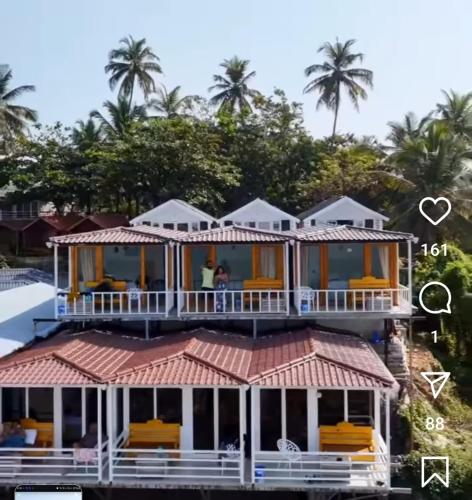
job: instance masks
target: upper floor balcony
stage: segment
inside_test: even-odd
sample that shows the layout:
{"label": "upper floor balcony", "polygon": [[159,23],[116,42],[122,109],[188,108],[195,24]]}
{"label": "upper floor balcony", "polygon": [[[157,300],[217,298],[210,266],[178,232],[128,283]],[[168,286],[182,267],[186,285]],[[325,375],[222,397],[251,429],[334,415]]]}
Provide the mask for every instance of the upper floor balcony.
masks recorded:
{"label": "upper floor balcony", "polygon": [[68,246],[69,266],[69,287],[57,293],[57,318],[68,319],[100,318],[191,319],[314,317],[405,317],[411,314],[411,235],[363,228],[340,227],[279,232],[258,230],[233,226],[192,233],[188,233],[145,226],[129,227],[52,238],[57,258],[59,247]]}

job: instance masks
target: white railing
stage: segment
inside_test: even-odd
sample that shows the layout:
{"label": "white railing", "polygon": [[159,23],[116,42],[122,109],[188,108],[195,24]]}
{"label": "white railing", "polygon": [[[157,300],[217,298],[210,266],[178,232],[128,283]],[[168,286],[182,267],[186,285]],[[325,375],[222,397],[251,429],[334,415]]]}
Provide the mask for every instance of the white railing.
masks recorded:
{"label": "white railing", "polygon": [[389,488],[389,461],[386,453],[381,451],[376,453],[366,452],[357,453],[325,452],[301,452],[298,456],[286,454],[279,452],[256,452],[252,462],[252,480],[256,485],[261,484],[285,486],[312,487],[320,489],[325,488],[332,488],[350,490],[371,488],[380,490]]}
{"label": "white railing", "polygon": [[0,291],[5,290],[7,290],[24,286],[31,284],[31,282],[30,281],[22,280],[18,280],[14,281],[0,281]]}
{"label": "white railing", "polygon": [[132,479],[139,478],[188,484],[193,482],[201,484],[225,483],[234,484],[243,482],[241,454],[239,450],[229,452],[222,450],[188,450],[136,448],[123,448],[115,445],[111,450],[111,461],[109,467],[109,480],[117,482],[123,479]]}
{"label": "white railing", "polygon": [[369,312],[390,312],[410,309],[410,293],[407,287],[400,286],[399,288],[393,289],[343,289],[321,290],[312,289],[308,287],[302,287],[295,292],[296,297],[297,307],[301,315],[309,313],[330,312],[328,313],[347,312],[354,312],[358,313]]}
{"label": "white railing", "polygon": [[23,481],[30,478],[45,481],[49,479],[56,482],[58,478],[68,477],[80,480],[85,479],[99,482],[102,478],[103,468],[106,464],[107,449],[108,443],[104,442],[100,453],[95,449],[91,449],[86,461],[77,449],[71,448],[34,448],[30,447],[16,448],[0,448],[0,482],[11,481],[13,477],[23,478],[18,481]]}
{"label": "white railing", "polygon": [[159,291],[138,291],[116,292],[94,292],[82,293],[75,295],[71,293],[63,292],[58,294],[57,311],[59,318],[69,316],[106,316],[135,315],[167,315],[170,307],[169,294],[173,292]]}
{"label": "white railing", "polygon": [[248,313],[251,314],[289,314],[290,298],[291,292],[287,290],[216,290],[214,291],[185,291],[179,292],[179,306],[182,314],[215,314],[240,315]]}

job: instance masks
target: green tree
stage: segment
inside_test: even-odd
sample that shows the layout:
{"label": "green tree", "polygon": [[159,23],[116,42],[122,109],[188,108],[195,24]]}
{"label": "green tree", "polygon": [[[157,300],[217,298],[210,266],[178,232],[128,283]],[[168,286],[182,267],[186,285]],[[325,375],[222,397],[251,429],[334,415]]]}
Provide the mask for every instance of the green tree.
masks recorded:
{"label": "green tree", "polygon": [[101,130],[108,139],[110,139],[121,136],[126,133],[134,122],[142,120],[146,117],[146,107],[143,105],[133,105],[124,97],[119,97],[116,104],[110,101],[106,101],[103,105],[108,114],[108,118],[98,110],[94,110],[90,113],[90,117],[98,121]]}
{"label": "green tree", "polygon": [[73,128],[72,133],[72,140],[74,143],[80,150],[85,151],[89,149],[95,145],[100,142],[102,136],[100,128],[91,117],[87,121],[79,120],[76,122],[77,126]]}
{"label": "green tree", "polygon": [[447,124],[452,132],[468,140],[472,140],[472,92],[461,94],[452,90],[449,93],[443,90],[442,93],[446,102],[444,103],[437,104],[437,110],[439,114],[440,120]]}
{"label": "green tree", "polygon": [[406,140],[415,140],[422,136],[427,126],[431,123],[432,117],[432,113],[427,114],[426,116],[419,120],[413,112],[408,112],[404,117],[402,122],[389,121],[387,125],[390,129],[387,139],[393,144],[393,148],[400,148]]}
{"label": "green tree", "polygon": [[105,72],[110,73],[109,84],[112,91],[120,83],[119,96],[128,98],[129,106],[131,107],[135,84],[137,83],[143,92],[145,99],[151,93],[155,91],[155,84],[152,73],[162,74],[162,70],[159,62],[159,58],[146,43],[146,39],[135,40],[131,35],[120,40],[121,47],[111,50],[109,54],[109,61],[105,68]]}
{"label": "green tree", "polygon": [[210,98],[210,103],[214,105],[218,105],[220,110],[225,110],[233,114],[237,108],[241,112],[248,112],[252,111],[251,101],[253,103],[260,95],[258,91],[250,88],[247,83],[256,75],[255,71],[248,72],[249,60],[239,59],[236,55],[233,58],[224,60],[220,65],[224,70],[224,76],[216,74],[213,75],[214,85],[209,88],[209,92],[218,92]]}
{"label": "green tree", "polygon": [[354,107],[359,110],[359,99],[367,100],[367,93],[363,85],[373,88],[373,72],[367,69],[358,67],[352,67],[355,63],[363,61],[364,54],[351,52],[355,42],[353,38],[343,43],[338,40],[333,44],[327,42],[320,46],[318,52],[323,54],[326,59],[322,64],[312,64],[305,69],[305,76],[309,77],[318,74],[322,74],[309,82],[304,89],[304,93],[320,93],[315,109],[324,106],[335,113],[332,132],[332,137],[336,135],[336,130],[342,90],[345,89]]}
{"label": "green tree", "polygon": [[[471,187],[466,181],[471,172],[470,161],[472,152],[461,138],[451,132],[446,124],[435,121],[430,123],[422,134],[415,138],[407,138],[388,159],[395,169],[392,173],[383,172],[381,175],[389,176],[400,191],[396,205],[397,218],[393,221],[398,227],[411,230],[423,241],[432,242],[442,235],[454,236],[453,230],[465,234],[470,234],[471,224],[469,219],[471,212]],[[452,205],[452,211],[448,217],[449,225],[434,226],[418,215],[418,205],[421,199],[433,195],[447,197]],[[439,206],[431,206],[429,212],[433,217],[441,214]]]}
{"label": "green tree", "polygon": [[176,86],[169,92],[163,84],[161,87],[156,90],[157,97],[149,100],[148,107],[150,109],[157,112],[166,118],[175,118],[180,115],[182,115],[191,110],[194,96],[183,96],[180,94],[181,86]]}
{"label": "green tree", "polygon": [[6,147],[8,143],[17,135],[24,133],[29,123],[37,121],[37,112],[28,107],[14,104],[14,101],[26,93],[35,91],[34,85],[23,85],[9,90],[12,77],[12,71],[8,69],[4,70],[0,70],[0,147]]}

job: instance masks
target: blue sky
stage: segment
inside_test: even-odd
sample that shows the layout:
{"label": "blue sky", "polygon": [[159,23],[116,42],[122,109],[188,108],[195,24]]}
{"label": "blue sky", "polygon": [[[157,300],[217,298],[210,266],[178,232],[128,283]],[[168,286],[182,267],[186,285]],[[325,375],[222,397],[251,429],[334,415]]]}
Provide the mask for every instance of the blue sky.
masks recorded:
{"label": "blue sky", "polygon": [[251,66],[257,73],[252,86],[267,94],[277,87],[284,89],[290,99],[303,102],[306,125],[315,136],[329,135],[333,116],[325,111],[315,111],[314,97],[301,94],[306,81],[302,71],[306,66],[321,59],[316,50],[322,42],[351,38],[358,39],[357,49],[365,53],[364,66],[374,71],[375,87],[358,114],[345,98],[338,123],[340,130],[385,137],[387,121],[400,119],[405,112],[412,110],[421,115],[429,111],[441,97],[439,89],[472,90],[472,66],[470,62],[472,2],[464,0],[245,0],[226,2],[219,0],[83,0],[76,2],[61,0],[17,0],[1,5],[0,63],[9,63],[14,72],[14,85],[35,84],[38,92],[22,99],[22,103],[30,105],[39,111],[40,121],[49,123],[59,120],[68,125],[80,118],[86,118],[90,110],[99,107],[104,100],[113,98],[103,68],[107,61],[107,53],[126,34],[145,38],[160,57],[165,75],[158,79],[169,87],[181,84],[185,93],[205,95],[220,61],[236,54],[251,61]]}

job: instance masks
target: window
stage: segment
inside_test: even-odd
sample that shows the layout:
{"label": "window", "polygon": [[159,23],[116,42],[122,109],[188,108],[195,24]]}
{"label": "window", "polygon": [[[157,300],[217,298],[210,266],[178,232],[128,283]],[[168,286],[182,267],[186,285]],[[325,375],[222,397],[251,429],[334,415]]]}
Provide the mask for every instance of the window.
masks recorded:
{"label": "window", "polygon": [[365,390],[356,390],[354,391],[348,391],[348,402],[349,422],[356,424],[370,425],[374,425],[374,419],[373,410],[374,406],[373,401],[373,392]]}
{"label": "window", "polygon": [[152,225],[155,227],[160,227],[160,224],[158,223],[153,223]]}
{"label": "window", "polygon": [[2,422],[14,421],[18,421],[25,416],[25,388],[12,388],[4,387],[2,391]]}
{"label": "window", "polygon": [[153,388],[131,388],[129,392],[130,408],[130,422],[138,423],[145,422],[154,418],[154,405]]}
{"label": "window", "polygon": [[140,271],[140,246],[116,246],[104,245],[104,274],[112,277],[117,280],[123,280],[132,283],[139,283]]}
{"label": "window", "polygon": [[182,393],[181,389],[156,389],[157,407],[157,418],[166,423],[177,423],[182,424]]}
{"label": "window", "polygon": [[228,444],[234,443],[239,440],[239,391],[236,389],[219,389],[218,395],[219,411],[219,448],[222,449]]}
{"label": "window", "polygon": [[377,278],[382,278],[386,279],[389,278],[389,249],[388,245],[372,245],[372,275]]}
{"label": "window", "polygon": [[191,231],[194,232],[198,231],[199,230],[199,226],[198,222],[193,222],[191,225]]}
{"label": "window", "polygon": [[208,230],[208,222],[204,221],[201,221],[200,224],[200,229],[201,231]]}
{"label": "window", "polygon": [[187,223],[178,223],[177,226],[177,230],[182,231],[188,232],[189,227]]}
{"label": "window", "polygon": [[251,221],[246,224],[246,225],[251,228],[255,228],[256,227],[256,223],[253,221]]}
{"label": "window", "polygon": [[225,220],[224,222],[224,226],[227,227],[232,225],[233,224],[231,220]]}
{"label": "window", "polygon": [[278,231],[280,231],[281,227],[280,229],[280,223],[278,222],[274,222],[273,225],[273,230]]}
{"label": "window", "polygon": [[266,230],[270,230],[271,226],[271,223],[269,222],[259,222],[258,224],[258,228],[261,229]]}
{"label": "window", "polygon": [[307,391],[304,389],[286,389],[286,434],[287,438],[297,444],[302,451],[307,451]]}
{"label": "window", "polygon": [[285,231],[290,230],[290,221],[288,220],[283,220],[282,219],[281,224],[282,231]]}
{"label": "window", "polygon": [[374,220],[372,219],[365,219],[364,223],[364,227],[367,228],[374,228]]}
{"label": "window", "polygon": [[73,443],[79,440],[82,436],[82,416],[81,393],[81,388],[62,388],[63,408],[63,420],[62,424],[63,428],[63,444],[66,446],[72,446]]}
{"label": "window", "polygon": [[34,419],[40,422],[53,422],[53,388],[29,388],[29,416]]}
{"label": "window", "polygon": [[172,223],[164,223],[163,226],[166,229],[174,229],[174,224]]}
{"label": "window", "polygon": [[318,401],[318,425],[335,425],[343,421],[344,421],[344,391],[340,390],[323,390],[318,392],[321,396]]}
{"label": "window", "polygon": [[213,408],[214,402],[213,393],[213,389],[203,388],[205,389],[194,389],[193,394],[194,442],[194,449],[199,450],[209,450],[214,449],[214,429]]}
{"label": "window", "polygon": [[151,222],[149,221],[143,221],[142,224],[148,226],[152,225],[151,224]]}
{"label": "window", "polygon": [[328,251],[329,287],[332,289],[344,289],[348,288],[348,280],[354,278],[361,278],[364,273],[364,253],[363,244],[355,243],[349,243],[345,244],[328,244]]}
{"label": "window", "polygon": [[310,224],[312,226],[316,226],[316,219],[311,219]]}
{"label": "window", "polygon": [[262,389],[260,392],[260,442],[261,450],[268,451],[277,451],[276,441],[281,437],[281,391],[278,389]]}
{"label": "window", "polygon": [[338,225],[348,225],[352,226],[354,225],[354,221],[353,220],[341,219],[339,220],[337,220],[336,223]]}

